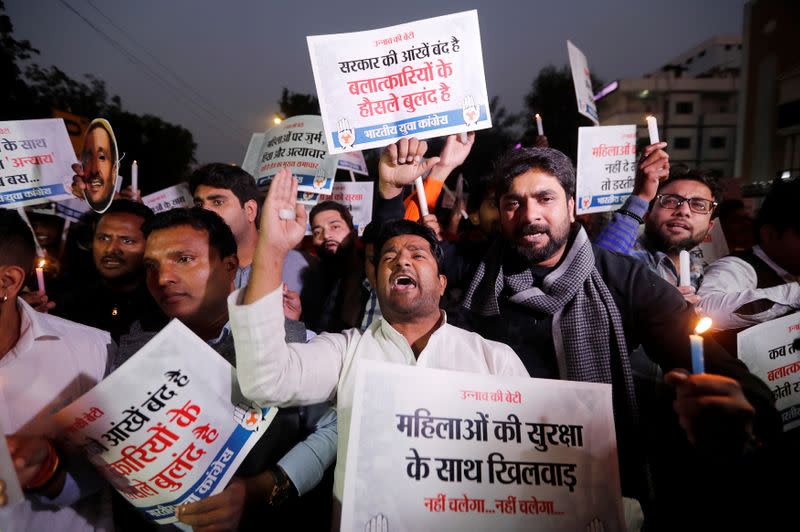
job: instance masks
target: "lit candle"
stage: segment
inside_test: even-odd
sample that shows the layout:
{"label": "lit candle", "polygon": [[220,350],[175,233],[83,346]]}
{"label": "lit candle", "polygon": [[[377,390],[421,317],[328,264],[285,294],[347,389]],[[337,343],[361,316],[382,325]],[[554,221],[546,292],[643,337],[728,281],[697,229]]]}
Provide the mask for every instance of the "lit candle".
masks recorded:
{"label": "lit candle", "polygon": [[691,285],[690,270],[690,253],[686,250],[681,250],[679,255],[680,271],[680,277],[679,286],[683,287]]}
{"label": "lit candle", "polygon": [[648,127],[650,140],[650,144],[655,144],[659,142],[659,137],[656,118],[650,114],[646,119]]}
{"label": "lit candle", "polygon": [[544,136],[543,127],[541,116],[537,113],[535,116],[537,127],[538,136]]}
{"label": "lit candle", "polygon": [[703,337],[700,335],[711,327],[712,321],[709,317],[703,317],[698,323],[695,329],[694,334],[690,335],[691,354],[692,366],[692,373],[697,374],[704,373]]}
{"label": "lit candle", "polygon": [[424,188],[423,178],[420,176],[415,179],[415,184],[419,205],[420,212],[422,217],[427,216],[429,213],[426,196]]}
{"label": "lit candle", "polygon": [[36,268],[35,268],[38,286],[38,292],[45,293],[44,269],[45,263],[44,258],[41,258]]}
{"label": "lit candle", "polygon": [[132,164],[131,171],[131,185],[132,191],[135,196],[138,191],[138,164],[135,159]]}

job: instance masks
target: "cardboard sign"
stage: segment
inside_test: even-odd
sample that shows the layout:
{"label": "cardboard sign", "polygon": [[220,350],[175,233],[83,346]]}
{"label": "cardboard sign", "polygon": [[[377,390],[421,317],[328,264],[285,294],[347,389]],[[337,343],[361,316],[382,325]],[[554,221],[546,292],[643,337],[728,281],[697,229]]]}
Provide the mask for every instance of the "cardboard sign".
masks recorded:
{"label": "cardboard sign", "polygon": [[359,236],[363,234],[364,228],[372,221],[372,211],[374,182],[338,182],[334,185],[332,195],[324,195],[319,197],[318,201],[332,200],[347,206],[350,211]]}
{"label": "cardboard sign", "polygon": [[576,96],[578,112],[593,121],[595,125],[599,125],[599,118],[594,100],[590,72],[587,60],[581,50],[568,40],[567,45],[570,64]]}
{"label": "cardboard sign", "polygon": [[244,399],[237,385],[235,369],[210,347],[178,320],[172,320],[165,328],[132,357],[93,389],[55,415],[54,420],[62,429],[68,443],[83,450],[89,459],[120,494],[153,521],[164,524],[175,522],[175,507],[181,504],[197,501],[222,491],[242,461],[268,427],[277,412],[275,408],[263,409]]}
{"label": "cardboard sign", "polygon": [[142,202],[156,213],[166,211],[175,208],[193,207],[194,201],[187,184],[181,183],[143,197]]}
{"label": "cardboard sign", "polygon": [[708,267],[712,263],[721,258],[729,255],[729,248],[721,225],[717,219],[704,240],[695,248],[690,252],[701,260],[704,268]]}
{"label": "cardboard sign", "polygon": [[258,163],[257,163],[261,148],[263,144],[265,133],[253,133],[244,158],[241,168],[252,175],[254,175],[256,171]]}
{"label": "cardboard sign", "polygon": [[737,334],[738,357],[747,365],[749,370],[763,380],[772,391],[776,402],[776,407],[783,421],[784,431],[800,426],[800,351],[793,349],[793,342],[800,337],[800,313],[795,313],[751,327]]}
{"label": "cardboard sign", "polygon": [[8,121],[0,121],[0,207],[15,208],[73,197],[69,187],[64,185],[66,180],[71,185],[73,172],[70,166],[77,162],[63,119],[42,119],[38,120]]}
{"label": "cardboard sign", "polygon": [[636,168],[636,125],[620,125],[615,126],[579,127],[576,179],[576,211],[578,215],[614,210],[622,206],[633,190]]}
{"label": "cardboard sign", "polygon": [[[374,530],[375,523],[393,530],[623,530],[622,502],[612,410],[611,385],[515,377],[497,377],[361,360],[356,384],[343,501],[342,530]],[[592,522],[602,528],[587,528]]]}
{"label": "cardboard sign", "polygon": [[473,10],[374,30],[353,33],[307,37],[308,46],[329,150],[333,153],[379,147],[391,144],[401,137],[413,136],[421,139],[492,127],[485,81],[477,11]]}
{"label": "cardboard sign", "polygon": [[266,132],[256,162],[255,176],[257,185],[261,188],[265,188],[277,172],[284,168],[289,168],[298,181],[298,191],[316,194],[330,194],[334,182],[338,157],[329,156],[320,116],[304,115],[287,119]]}
{"label": "cardboard sign", "polygon": [[338,164],[338,168],[346,170],[363,175],[368,175],[368,170],[362,151],[352,151],[350,152],[342,153],[339,157]]}

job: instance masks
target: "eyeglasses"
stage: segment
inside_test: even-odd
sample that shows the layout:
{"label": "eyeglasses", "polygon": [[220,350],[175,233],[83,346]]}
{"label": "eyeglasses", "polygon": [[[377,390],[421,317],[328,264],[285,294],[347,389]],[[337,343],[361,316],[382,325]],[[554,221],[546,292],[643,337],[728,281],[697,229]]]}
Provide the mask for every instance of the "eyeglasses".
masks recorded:
{"label": "eyeglasses", "polygon": [[717,202],[701,198],[687,198],[674,194],[660,194],[655,197],[661,207],[667,209],[674,210],[680,208],[683,203],[687,201],[691,211],[700,214],[710,214],[718,204]]}

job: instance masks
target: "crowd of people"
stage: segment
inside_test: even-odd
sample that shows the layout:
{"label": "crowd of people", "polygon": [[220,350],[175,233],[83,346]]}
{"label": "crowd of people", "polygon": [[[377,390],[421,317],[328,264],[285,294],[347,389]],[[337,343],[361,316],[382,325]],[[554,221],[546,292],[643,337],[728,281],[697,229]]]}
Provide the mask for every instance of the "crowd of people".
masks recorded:
{"label": "crowd of people", "polygon": [[[631,527],[646,530],[760,528],[783,521],[798,469],[792,457],[800,441],[797,430],[784,433],[772,390],[736,357],[736,333],[800,309],[800,217],[792,210],[800,201],[800,180],[776,181],[752,221],[741,204],[722,200],[715,178],[699,169],[670,167],[666,142],[647,146],[639,158],[633,194],[603,225],[575,216],[575,169],[567,155],[546,146],[518,147],[498,156],[493,175],[473,178],[468,200],[443,210],[437,198],[444,182],[469,156],[476,134],[449,136],[435,157],[425,141],[404,138],[381,151],[371,223],[359,234],[347,207],[333,201],[320,202],[307,212],[297,201],[297,182],[288,170],[279,171],[264,194],[251,175],[235,165],[212,163],[199,168],[187,179],[196,206],[154,213],[137,199],[115,199],[108,210],[74,226],[65,245],[45,246],[58,271],[48,278],[47,293],[36,291],[34,233],[16,211],[0,209],[0,387],[4,402],[2,424],[26,500],[13,508],[0,508],[1,530],[145,530],[152,526],[106,484],[88,463],[60,448],[50,416],[116,370],[172,319],[178,319],[235,367],[242,393],[260,405],[280,407],[278,416],[221,493],[178,508],[178,521],[199,530],[249,530],[277,526],[313,530],[336,528],[340,516],[356,370],[363,359],[483,374],[606,383],[611,384],[622,490]],[[715,223],[722,223],[733,254],[706,267],[693,255],[690,286],[679,286],[680,252],[700,245]],[[715,329],[705,340],[705,373],[691,374],[689,335],[701,314],[712,317]],[[423,215],[412,183],[424,174],[430,215]],[[38,238],[48,222],[31,215]],[[86,188],[82,170],[74,176],[76,188]],[[4,479],[0,479],[0,506],[5,505]]]}

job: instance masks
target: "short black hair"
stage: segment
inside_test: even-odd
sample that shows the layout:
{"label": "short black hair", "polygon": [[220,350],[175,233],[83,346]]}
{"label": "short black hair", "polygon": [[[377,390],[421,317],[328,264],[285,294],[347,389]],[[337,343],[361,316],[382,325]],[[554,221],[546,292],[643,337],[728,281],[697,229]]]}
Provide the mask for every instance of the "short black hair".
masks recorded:
{"label": "short black hair", "polygon": [[189,226],[197,230],[205,230],[209,236],[209,246],[215,249],[221,258],[237,254],[237,245],[233,233],[225,221],[215,212],[197,207],[190,208],[177,208],[159,213],[143,224],[142,230],[146,238],[154,231],[180,226]]}
{"label": "short black hair", "polygon": [[193,172],[189,179],[189,188],[192,196],[200,185],[204,185],[209,187],[230,190],[239,200],[242,208],[247,201],[253,200],[259,203],[260,193],[253,176],[238,166],[218,162],[204,165]]}
{"label": "short black hair", "polygon": [[33,266],[36,255],[36,247],[33,233],[28,225],[15,210],[0,208],[0,265],[7,266],[17,266],[23,268],[27,274]]}
{"label": "short black hair", "polygon": [[762,226],[767,225],[772,226],[782,233],[791,228],[800,235],[800,216],[797,212],[797,207],[800,202],[800,177],[789,180],[777,180],[769,190],[757,214],[754,227],[757,240]]}
{"label": "short black hair", "polygon": [[125,199],[119,199],[114,201],[108,209],[98,217],[95,225],[106,216],[113,214],[128,214],[142,218],[143,222],[147,222],[155,216],[155,214],[151,208],[141,203]]}
{"label": "short black hair", "polygon": [[553,148],[535,147],[522,147],[517,149],[511,149],[496,162],[493,174],[494,187],[498,204],[501,197],[508,192],[514,178],[531,170],[538,170],[556,178],[564,191],[567,199],[574,197],[575,191],[575,171],[572,161],[563,153]]}
{"label": "short black hair", "polygon": [[721,199],[721,187],[711,171],[690,168],[684,165],[679,165],[671,167],[669,177],[665,180],[659,183],[658,190],[660,191],[669,184],[682,180],[689,180],[698,182],[708,187],[711,192],[714,201],[719,202]]}
{"label": "short black hair", "polygon": [[379,234],[374,243],[375,247],[375,252],[373,258],[373,264],[377,267],[380,261],[381,253],[382,249],[387,241],[397,236],[406,235],[414,235],[419,236],[426,240],[430,246],[432,254],[436,261],[438,269],[438,273],[441,274],[443,270],[444,253],[434,231],[428,227],[419,223],[404,219],[399,219],[387,223],[382,226]]}
{"label": "short black hair", "polygon": [[374,244],[379,236],[381,229],[381,225],[375,221],[370,221],[364,228],[361,238],[362,243],[367,244]]}
{"label": "short black hair", "polygon": [[474,182],[470,187],[466,205],[466,211],[469,213],[477,212],[480,208],[483,202],[489,194],[495,192],[495,184],[492,176],[483,176]]}
{"label": "short black hair", "polygon": [[322,212],[330,210],[337,211],[348,226],[352,233],[356,231],[353,223],[352,216],[348,207],[338,202],[331,200],[326,201],[323,201],[315,205],[311,210],[308,217],[309,223],[313,226],[313,220],[316,215]]}

